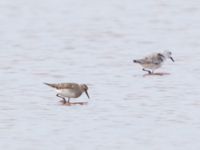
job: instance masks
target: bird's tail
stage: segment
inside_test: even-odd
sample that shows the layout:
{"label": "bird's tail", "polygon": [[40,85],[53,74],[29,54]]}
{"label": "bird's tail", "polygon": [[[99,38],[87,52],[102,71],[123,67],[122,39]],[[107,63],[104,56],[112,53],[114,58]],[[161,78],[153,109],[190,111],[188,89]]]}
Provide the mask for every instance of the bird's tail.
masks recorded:
{"label": "bird's tail", "polygon": [[134,63],[142,63],[138,60],[133,60]]}
{"label": "bird's tail", "polygon": [[44,84],[54,88],[56,88],[54,84],[46,83],[44,83]]}

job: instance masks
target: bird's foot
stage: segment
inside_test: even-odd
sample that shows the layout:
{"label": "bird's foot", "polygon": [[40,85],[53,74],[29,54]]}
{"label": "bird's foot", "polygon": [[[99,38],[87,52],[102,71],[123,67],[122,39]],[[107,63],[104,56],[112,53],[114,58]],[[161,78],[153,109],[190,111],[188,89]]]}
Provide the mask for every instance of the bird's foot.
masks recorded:
{"label": "bird's foot", "polygon": [[142,70],[148,72],[148,74],[152,74],[154,72],[143,68]]}
{"label": "bird's foot", "polygon": [[68,102],[64,99],[60,100],[61,103],[66,104]]}

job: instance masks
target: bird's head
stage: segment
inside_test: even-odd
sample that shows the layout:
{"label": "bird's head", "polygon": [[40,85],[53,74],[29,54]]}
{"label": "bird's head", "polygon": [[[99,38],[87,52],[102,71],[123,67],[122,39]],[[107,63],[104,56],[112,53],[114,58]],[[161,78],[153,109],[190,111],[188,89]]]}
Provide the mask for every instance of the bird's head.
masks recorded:
{"label": "bird's head", "polygon": [[81,87],[81,91],[86,93],[87,97],[90,99],[89,95],[87,91],[88,91],[88,86],[85,84],[81,84],[80,87]]}
{"label": "bird's head", "polygon": [[163,52],[163,56],[166,58],[168,58],[172,60],[174,63],[174,60],[172,56],[172,52],[167,50]]}

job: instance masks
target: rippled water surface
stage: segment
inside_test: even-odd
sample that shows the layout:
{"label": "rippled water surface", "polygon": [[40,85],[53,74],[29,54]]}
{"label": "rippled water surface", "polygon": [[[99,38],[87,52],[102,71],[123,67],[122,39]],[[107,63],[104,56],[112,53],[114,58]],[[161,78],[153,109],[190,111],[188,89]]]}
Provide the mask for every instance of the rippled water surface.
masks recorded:
{"label": "rippled water surface", "polygon": [[[131,0],[56,0],[0,0],[0,75],[1,79],[0,94],[0,149],[5,150],[121,150],[200,150],[199,140],[200,134],[200,95],[199,91],[200,79],[200,16],[200,2],[195,0],[159,0],[153,1],[145,0],[141,1]],[[89,87],[90,100],[84,95],[73,101],[84,102],[89,101],[88,105],[65,106],[61,105],[53,90],[42,83],[44,82],[69,82],[86,83]],[[167,61],[158,72],[167,72],[171,75],[159,76],[144,76],[140,66],[132,63],[132,59],[142,57],[152,52],[166,50],[172,50],[176,62]]]}

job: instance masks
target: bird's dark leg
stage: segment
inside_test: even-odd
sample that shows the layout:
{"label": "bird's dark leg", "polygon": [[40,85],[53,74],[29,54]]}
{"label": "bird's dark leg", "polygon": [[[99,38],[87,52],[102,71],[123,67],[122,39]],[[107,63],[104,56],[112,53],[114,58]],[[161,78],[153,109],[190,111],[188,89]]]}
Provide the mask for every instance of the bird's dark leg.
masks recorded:
{"label": "bird's dark leg", "polygon": [[66,103],[66,99],[63,97],[62,97],[58,94],[55,96],[62,98],[63,100],[64,105]]}
{"label": "bird's dark leg", "polygon": [[143,71],[147,71],[150,75],[151,74],[153,73],[149,70],[147,70],[143,68]]}
{"label": "bird's dark leg", "polygon": [[64,97],[63,99],[63,103],[65,104],[66,103],[66,99]]}

